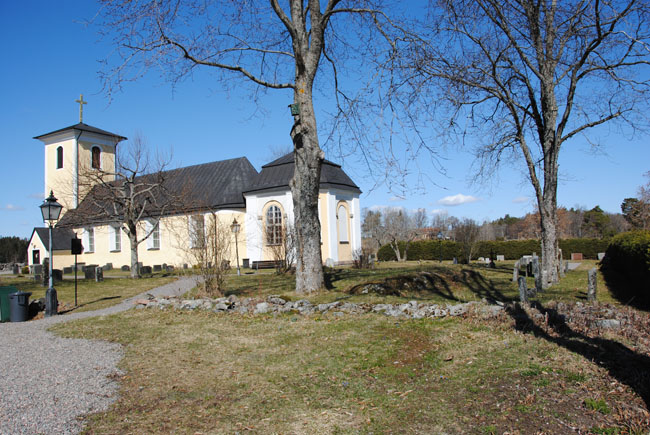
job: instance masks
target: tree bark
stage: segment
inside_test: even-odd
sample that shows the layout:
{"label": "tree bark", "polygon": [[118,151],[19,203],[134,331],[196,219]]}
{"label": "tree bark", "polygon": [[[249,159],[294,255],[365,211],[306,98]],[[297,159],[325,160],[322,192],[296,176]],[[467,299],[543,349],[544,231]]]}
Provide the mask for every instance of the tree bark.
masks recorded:
{"label": "tree bark", "polygon": [[128,235],[130,244],[131,258],[131,272],[130,274],[131,278],[136,279],[140,277],[138,263],[138,251],[137,228],[135,225],[129,225],[129,231]]}
{"label": "tree bark", "polygon": [[294,174],[290,184],[294,208],[294,224],[296,232],[296,292],[300,294],[308,294],[321,290],[325,285],[322,263],[321,244],[321,228],[318,212],[318,203],[320,183],[321,164],[324,158],[324,154],[319,146],[316,122],[312,101],[311,83],[304,80],[297,81],[298,85],[295,94],[295,100],[299,105],[300,114],[296,116],[291,135],[294,146],[294,157],[295,165]]}

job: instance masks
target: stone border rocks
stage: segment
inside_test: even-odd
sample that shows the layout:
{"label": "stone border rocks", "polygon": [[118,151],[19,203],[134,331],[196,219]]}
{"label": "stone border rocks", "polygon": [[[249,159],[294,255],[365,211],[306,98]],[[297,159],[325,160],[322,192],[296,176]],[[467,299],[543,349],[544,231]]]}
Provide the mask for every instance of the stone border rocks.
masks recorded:
{"label": "stone border rocks", "polygon": [[277,295],[268,296],[265,300],[250,298],[239,298],[231,294],[231,296],[214,299],[205,298],[201,299],[183,299],[176,297],[151,297],[147,299],[139,299],[134,302],[137,308],[150,308],[182,310],[192,311],[197,310],[233,314],[277,314],[290,313],[302,315],[329,314],[340,316],[345,314],[358,315],[369,313],[377,313],[398,318],[409,318],[413,319],[453,317],[463,316],[470,313],[475,313],[485,317],[495,317],[504,312],[505,305],[501,303],[491,304],[474,301],[452,305],[422,304],[414,300],[401,304],[380,304],[354,303],[338,301],[316,305],[305,299],[294,301],[288,301]]}

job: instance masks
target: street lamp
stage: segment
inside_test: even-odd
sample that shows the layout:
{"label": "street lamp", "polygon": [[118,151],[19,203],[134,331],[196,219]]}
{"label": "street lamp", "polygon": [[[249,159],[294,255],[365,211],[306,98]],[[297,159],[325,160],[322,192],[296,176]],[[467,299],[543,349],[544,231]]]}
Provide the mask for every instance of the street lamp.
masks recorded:
{"label": "street lamp", "polygon": [[239,263],[238,248],[238,234],[240,230],[241,225],[236,221],[236,218],[234,218],[232,223],[230,227],[232,232],[235,236],[236,251],[237,271],[238,276],[242,275],[241,274]]}
{"label": "street lamp", "polygon": [[439,231],[437,235],[437,238],[439,242],[439,262],[442,263],[442,247],[441,243],[444,236],[442,232],[443,231]]}
{"label": "street lamp", "polygon": [[46,292],[46,307],[45,316],[48,317],[57,314],[58,308],[57,292],[56,291],[53,284],[53,229],[54,221],[58,220],[63,206],[59,204],[51,191],[49,196],[40,207],[44,222],[47,222],[49,227],[49,287]]}

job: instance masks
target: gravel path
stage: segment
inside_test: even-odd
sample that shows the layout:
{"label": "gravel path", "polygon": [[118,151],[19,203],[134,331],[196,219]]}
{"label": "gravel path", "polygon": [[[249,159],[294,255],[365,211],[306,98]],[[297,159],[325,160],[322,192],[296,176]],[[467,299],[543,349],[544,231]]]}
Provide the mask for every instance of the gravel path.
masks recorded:
{"label": "gravel path", "polygon": [[118,383],[110,376],[120,372],[115,368],[123,355],[121,345],[95,340],[59,338],[46,330],[53,324],[89,317],[109,315],[133,308],[133,301],[148,293],[157,297],[169,295],[181,295],[194,287],[196,281],[192,278],[183,278],[126,300],[115,306],[95,311],[68,314],[29,322],[0,324],[0,434],[33,434],[78,433],[83,428],[78,418],[85,414],[104,410],[117,399]]}

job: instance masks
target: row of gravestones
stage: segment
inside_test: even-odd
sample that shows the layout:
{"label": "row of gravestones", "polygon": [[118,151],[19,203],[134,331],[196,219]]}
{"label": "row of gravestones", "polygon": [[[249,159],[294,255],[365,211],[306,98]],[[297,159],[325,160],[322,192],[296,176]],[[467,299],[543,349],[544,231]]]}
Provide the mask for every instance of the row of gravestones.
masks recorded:
{"label": "row of gravestones", "polygon": [[[515,263],[513,270],[513,281],[518,283],[520,302],[528,302],[530,297],[533,297],[544,290],[548,284],[547,273],[545,270],[540,270],[539,262],[539,258],[534,254],[531,256],[524,256]],[[597,279],[597,268],[592,268],[588,273],[588,284],[587,299],[590,303],[596,301]],[[562,261],[562,251],[559,249],[561,267],[560,268],[560,274],[563,278],[569,269],[569,261]],[[532,275],[535,279],[535,288],[527,288],[526,277]],[[523,264],[526,268],[526,276],[519,276],[519,269]],[[602,259],[599,254],[599,260],[603,260]]]}

